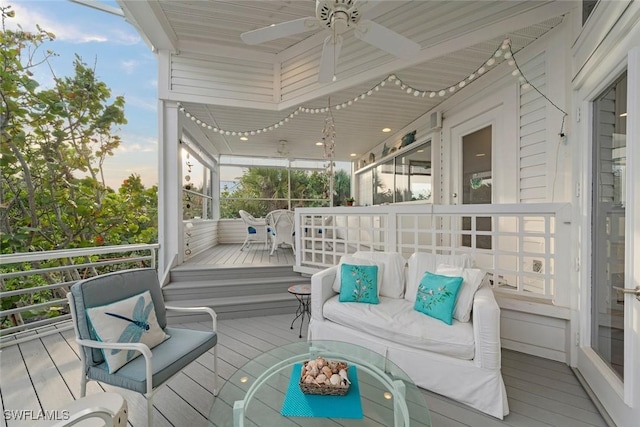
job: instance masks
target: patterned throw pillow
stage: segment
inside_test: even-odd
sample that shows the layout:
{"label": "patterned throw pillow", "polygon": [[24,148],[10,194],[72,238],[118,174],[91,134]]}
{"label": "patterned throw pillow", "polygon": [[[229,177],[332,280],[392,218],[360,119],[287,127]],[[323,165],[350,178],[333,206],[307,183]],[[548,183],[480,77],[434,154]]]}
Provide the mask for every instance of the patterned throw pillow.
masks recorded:
{"label": "patterned throw pillow", "polygon": [[[144,343],[151,349],[170,337],[159,327],[152,299],[149,290],[145,292],[107,305],[87,309],[86,313],[97,339],[102,342],[115,343]],[[141,353],[133,350],[101,349],[110,374],[112,374]]]}
{"label": "patterned throw pillow", "polygon": [[339,299],[340,302],[354,302],[374,304],[379,304],[378,291],[378,267],[375,265],[363,265],[341,264],[340,268],[341,284]]}
{"label": "patterned throw pillow", "polygon": [[463,281],[463,277],[453,277],[434,274],[426,271],[419,285],[414,306],[414,309],[427,315],[443,321],[448,325],[452,325],[453,314],[457,295],[461,286]]}

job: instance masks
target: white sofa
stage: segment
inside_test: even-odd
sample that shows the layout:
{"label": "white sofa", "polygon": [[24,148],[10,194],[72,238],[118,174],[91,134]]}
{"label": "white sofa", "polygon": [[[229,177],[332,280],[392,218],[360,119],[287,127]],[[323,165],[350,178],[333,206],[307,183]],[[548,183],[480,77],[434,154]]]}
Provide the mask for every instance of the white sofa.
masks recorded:
{"label": "white sofa", "polygon": [[[360,345],[387,357],[405,372],[418,386],[456,400],[500,419],[509,413],[506,392],[501,373],[500,330],[500,311],[490,287],[482,284],[472,297],[473,301],[470,322],[455,321],[450,325],[414,310],[410,296],[417,288],[424,271],[434,272],[439,264],[447,264],[470,268],[471,260],[465,255],[439,255],[423,253],[413,254],[408,261],[408,266],[404,267],[404,259],[398,253],[356,252],[353,257],[372,260],[383,266],[381,281],[382,288],[386,287],[387,292],[380,291],[379,304],[345,303],[339,301],[334,285],[340,266],[335,266],[312,275],[311,316],[308,339],[345,341]],[[401,271],[397,266],[399,256]],[[410,289],[405,298],[405,289]]]}

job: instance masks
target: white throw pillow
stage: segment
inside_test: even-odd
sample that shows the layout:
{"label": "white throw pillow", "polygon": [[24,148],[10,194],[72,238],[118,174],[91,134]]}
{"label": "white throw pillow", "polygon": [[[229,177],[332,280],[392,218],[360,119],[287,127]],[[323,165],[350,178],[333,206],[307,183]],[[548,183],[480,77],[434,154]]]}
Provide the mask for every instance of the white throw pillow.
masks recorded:
{"label": "white throw pillow", "polygon": [[450,255],[444,255],[421,252],[415,252],[409,257],[406,279],[406,286],[404,298],[414,304],[415,302],[418,286],[424,275],[426,270],[434,274],[438,264],[445,264],[463,267],[471,267],[472,263],[471,259],[468,254]]}
{"label": "white throw pillow", "polygon": [[[151,296],[149,290],[140,294],[106,305],[86,309],[87,316],[98,340],[103,342],[114,343],[144,343],[151,349],[170,337],[160,328]],[[101,349],[110,374],[112,374],[134,358],[142,354],[132,350],[121,350]]]}
{"label": "white throw pillow", "polygon": [[481,269],[465,268],[443,264],[439,264],[436,270],[436,274],[447,276],[463,277],[463,282],[458,294],[454,311],[453,316],[456,320],[463,322],[468,322],[471,317],[470,315],[472,310],[474,297],[477,290],[483,282],[484,274]]}
{"label": "white throw pillow", "polygon": [[405,290],[405,270],[406,260],[399,252],[371,252],[359,251],[354,254],[355,257],[368,259],[384,265],[382,281],[379,285],[379,295],[394,298],[403,298]]}
{"label": "white throw pillow", "polygon": [[335,292],[340,293],[341,286],[341,282],[340,273],[342,264],[359,265],[374,265],[378,266],[377,284],[378,294],[380,296],[380,289],[383,282],[383,272],[384,268],[383,264],[373,261],[368,259],[356,257],[349,255],[342,256],[338,265],[337,273],[333,283],[332,287]]}

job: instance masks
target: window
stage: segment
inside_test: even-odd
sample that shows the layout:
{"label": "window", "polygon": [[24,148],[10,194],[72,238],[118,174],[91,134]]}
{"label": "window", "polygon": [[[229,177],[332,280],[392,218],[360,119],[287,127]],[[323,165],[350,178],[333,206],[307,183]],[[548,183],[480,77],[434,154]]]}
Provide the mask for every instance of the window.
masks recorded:
{"label": "window", "polygon": [[[327,171],[327,161],[313,161],[222,156],[220,170],[220,218],[237,218],[241,209],[247,211],[256,217],[263,217],[269,212],[276,209],[293,209],[297,207],[328,207],[330,203],[330,190],[329,175]],[[343,204],[344,199],[350,196],[350,162],[335,162],[333,187],[334,205]]]}
{"label": "window", "polygon": [[592,347],[622,380],[624,369],[624,301],[622,293],[613,287],[624,287],[625,257],[625,207],[626,177],[627,89],[627,76],[626,71],[619,79],[595,100],[593,107],[594,117],[593,141],[592,226],[592,320]]}
{"label": "window", "polygon": [[392,158],[380,163],[373,167],[357,173],[359,188],[360,204],[366,205],[371,203],[375,205],[391,203],[414,201],[431,201],[432,191],[431,143],[430,141],[408,151],[404,151]]}
{"label": "window", "polygon": [[182,185],[183,189],[182,194],[183,220],[198,219],[212,219],[212,167],[207,166],[198,153],[193,147],[183,144],[182,151],[183,166],[182,169]]}

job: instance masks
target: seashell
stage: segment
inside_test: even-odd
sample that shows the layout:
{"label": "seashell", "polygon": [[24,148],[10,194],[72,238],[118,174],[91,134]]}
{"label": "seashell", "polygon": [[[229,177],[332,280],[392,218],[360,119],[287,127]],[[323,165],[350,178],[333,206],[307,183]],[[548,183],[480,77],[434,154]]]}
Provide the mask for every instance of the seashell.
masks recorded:
{"label": "seashell", "polygon": [[336,374],[333,374],[330,378],[330,383],[335,386],[339,384],[341,382],[341,378],[340,375]]}
{"label": "seashell", "polygon": [[324,366],[322,369],[322,373],[328,378],[332,376],[334,374],[329,366]]}
{"label": "seashell", "polygon": [[312,360],[306,363],[307,370],[309,370],[317,366],[317,364],[316,360]]}
{"label": "seashell", "polygon": [[322,369],[325,365],[325,361],[322,357],[318,357],[316,360],[316,366],[320,369]]}
{"label": "seashell", "polygon": [[319,370],[318,370],[317,366],[313,366],[310,371],[307,371],[314,377],[315,377],[319,374]]}
{"label": "seashell", "polygon": [[315,380],[313,376],[308,375],[304,378],[303,382],[307,384],[311,384],[314,383]]}
{"label": "seashell", "polygon": [[315,379],[316,383],[323,384],[327,379],[326,375],[322,374],[319,374]]}
{"label": "seashell", "polygon": [[344,380],[345,384],[351,384],[351,383],[347,376],[347,372],[345,369],[341,369],[339,372],[339,376]]}

